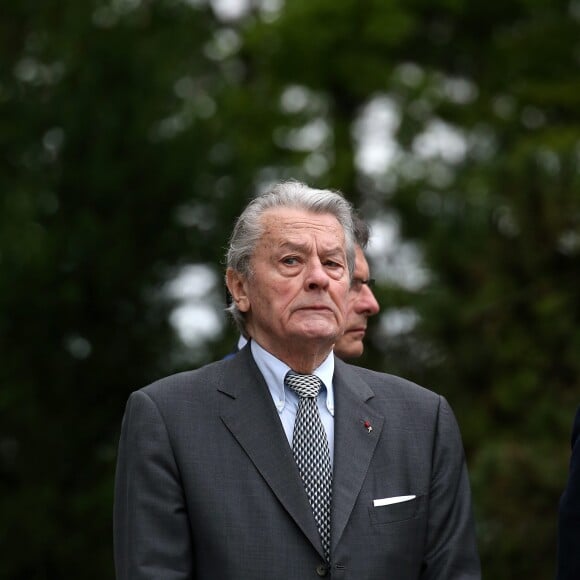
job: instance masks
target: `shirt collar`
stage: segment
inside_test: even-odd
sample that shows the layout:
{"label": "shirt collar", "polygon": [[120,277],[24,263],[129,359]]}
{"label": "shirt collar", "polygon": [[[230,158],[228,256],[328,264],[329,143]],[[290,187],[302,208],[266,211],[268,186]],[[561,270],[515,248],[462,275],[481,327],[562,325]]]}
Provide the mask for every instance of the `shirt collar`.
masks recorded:
{"label": "shirt collar", "polygon": [[[250,346],[253,357],[266,382],[274,400],[283,403],[278,407],[280,412],[283,409],[287,394],[284,384],[284,379],[287,373],[291,368],[285,363],[271,354],[259,345],[255,340],[250,340]],[[321,379],[324,388],[326,392],[326,406],[331,415],[334,415],[334,405],[333,384],[332,380],[334,371],[334,356],[332,350],[324,361],[312,373]]]}

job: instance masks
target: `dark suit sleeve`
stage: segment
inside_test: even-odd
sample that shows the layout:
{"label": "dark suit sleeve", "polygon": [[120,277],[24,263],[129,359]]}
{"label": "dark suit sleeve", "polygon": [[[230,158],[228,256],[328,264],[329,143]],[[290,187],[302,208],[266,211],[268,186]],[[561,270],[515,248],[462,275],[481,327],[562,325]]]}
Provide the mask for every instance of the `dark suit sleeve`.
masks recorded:
{"label": "dark suit sleeve", "polygon": [[568,481],[560,502],[559,510],[558,533],[557,580],[578,580],[580,576],[580,407],[576,414],[572,437],[572,449]]}
{"label": "dark suit sleeve", "polygon": [[421,580],[473,580],[481,578],[480,566],[476,542],[471,503],[471,493],[461,437],[454,415],[445,399],[441,397],[436,436],[433,451],[433,473],[430,492],[428,533],[425,560]]}
{"label": "dark suit sleeve", "polygon": [[124,416],[118,456],[115,486],[114,529],[115,568],[117,580],[193,580],[190,529],[182,487],[165,423],[155,402],[143,390],[131,394]]}

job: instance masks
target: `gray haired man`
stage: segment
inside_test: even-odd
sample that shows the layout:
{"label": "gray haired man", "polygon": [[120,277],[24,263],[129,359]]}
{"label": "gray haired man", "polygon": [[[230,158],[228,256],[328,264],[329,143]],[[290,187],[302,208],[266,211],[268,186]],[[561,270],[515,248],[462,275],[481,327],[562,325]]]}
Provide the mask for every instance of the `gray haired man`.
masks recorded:
{"label": "gray haired man", "polygon": [[463,580],[480,578],[467,473],[459,430],[446,400],[404,379],[351,366],[334,357],[332,347],[345,330],[348,297],[355,256],[351,207],[340,194],[288,181],[252,201],[237,221],[230,242],[226,280],[233,298],[232,313],[239,327],[253,339],[235,356],[192,371],[168,377],[132,394],[126,409],[119,450],[115,502],[115,560],[118,579],[299,580],[322,577],[355,580]]}

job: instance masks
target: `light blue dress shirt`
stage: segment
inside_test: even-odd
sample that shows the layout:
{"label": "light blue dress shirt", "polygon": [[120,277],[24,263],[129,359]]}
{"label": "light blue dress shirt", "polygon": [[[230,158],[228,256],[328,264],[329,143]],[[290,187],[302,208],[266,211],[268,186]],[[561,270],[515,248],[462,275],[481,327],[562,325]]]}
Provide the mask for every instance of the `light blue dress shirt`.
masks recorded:
{"label": "light blue dress shirt", "polygon": [[[255,361],[266,382],[275,405],[278,411],[288,442],[292,447],[293,430],[299,402],[299,397],[295,392],[284,386],[284,379],[290,367],[262,348],[256,341],[252,340],[250,346]],[[333,464],[334,446],[334,401],[332,380],[334,371],[334,356],[332,351],[319,367],[311,373],[321,379],[323,385],[317,398],[318,409],[327,437],[331,462]]]}

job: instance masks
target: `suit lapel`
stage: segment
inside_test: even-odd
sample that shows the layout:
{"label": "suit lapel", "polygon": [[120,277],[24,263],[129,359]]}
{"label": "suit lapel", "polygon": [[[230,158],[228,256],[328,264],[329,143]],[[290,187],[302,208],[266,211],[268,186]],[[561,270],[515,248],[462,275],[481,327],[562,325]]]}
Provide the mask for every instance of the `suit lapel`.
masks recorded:
{"label": "suit lapel", "polygon": [[272,400],[267,386],[251,355],[251,350],[247,347],[231,360],[231,366],[224,372],[223,383],[218,389],[224,394],[220,415],[222,420],[248,456],[280,502],[323,558],[320,537],[304,487],[279,417]]}
{"label": "suit lapel", "polygon": [[334,388],[335,408],[335,436],[332,525],[332,548],[336,547],[344,531],[367,473],[383,427],[384,417],[371,408],[367,401],[373,397],[374,393],[366,383],[362,381],[352,367],[347,366],[339,360],[335,360]]}

